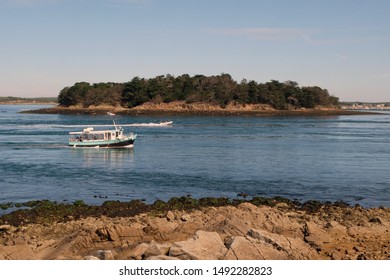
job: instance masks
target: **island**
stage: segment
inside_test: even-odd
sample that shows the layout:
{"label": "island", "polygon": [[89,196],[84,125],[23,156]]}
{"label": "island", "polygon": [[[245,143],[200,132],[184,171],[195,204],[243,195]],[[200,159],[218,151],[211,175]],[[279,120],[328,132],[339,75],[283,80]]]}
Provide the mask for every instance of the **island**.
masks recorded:
{"label": "island", "polygon": [[299,86],[297,82],[291,81],[281,82],[274,80],[264,83],[244,79],[240,82],[235,81],[229,74],[224,73],[214,76],[196,75],[192,76],[185,74],[175,77],[171,75],[163,75],[152,78],[133,77],[130,81],[123,83],[106,82],[91,84],[87,82],[78,82],[71,86],[63,88],[58,95],[58,106],[31,111],[28,113],[93,114],[105,114],[109,113],[133,115],[230,115],[240,116],[245,115],[274,115],[278,116],[291,115],[355,114],[357,113],[341,109],[338,97],[331,95],[328,91],[317,86]]}

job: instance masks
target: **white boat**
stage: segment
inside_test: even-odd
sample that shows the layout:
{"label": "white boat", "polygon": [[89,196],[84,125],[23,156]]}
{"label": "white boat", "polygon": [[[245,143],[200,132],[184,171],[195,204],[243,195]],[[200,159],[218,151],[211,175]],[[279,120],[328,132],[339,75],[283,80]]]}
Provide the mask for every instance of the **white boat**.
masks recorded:
{"label": "white boat", "polygon": [[143,123],[131,125],[132,126],[140,126],[155,127],[168,126],[172,126],[173,122],[174,121],[161,121],[163,122],[155,123]]}
{"label": "white boat", "polygon": [[123,129],[115,124],[115,121],[113,121],[114,129],[112,130],[96,130],[92,127],[86,128],[82,130],[84,131],[70,132],[69,146],[76,147],[94,147],[117,148],[129,148],[133,147],[137,135],[133,133],[125,134]]}
{"label": "white boat", "polygon": [[173,124],[173,121],[166,121],[164,122],[160,122],[159,125],[164,126],[169,126]]}

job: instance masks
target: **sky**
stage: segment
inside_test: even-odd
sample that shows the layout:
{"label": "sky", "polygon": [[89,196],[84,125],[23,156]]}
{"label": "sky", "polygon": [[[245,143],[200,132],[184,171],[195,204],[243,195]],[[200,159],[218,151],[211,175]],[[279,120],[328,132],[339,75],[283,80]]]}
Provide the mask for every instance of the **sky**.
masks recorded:
{"label": "sky", "polygon": [[148,78],[168,74],[175,76],[186,74],[217,75],[228,72],[238,83],[243,79],[264,83],[271,80],[286,81],[295,81],[301,86],[318,86],[326,89],[342,101],[390,102],[390,1],[384,0],[131,0],[0,0],[0,96],[35,97],[57,96],[61,89],[77,82],[127,82],[136,76]]}

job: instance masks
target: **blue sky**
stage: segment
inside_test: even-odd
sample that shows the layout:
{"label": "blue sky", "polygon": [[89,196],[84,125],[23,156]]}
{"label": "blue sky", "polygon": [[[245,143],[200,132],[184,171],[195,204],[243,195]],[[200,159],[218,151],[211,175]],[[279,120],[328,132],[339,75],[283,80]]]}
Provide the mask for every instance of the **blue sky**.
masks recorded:
{"label": "blue sky", "polygon": [[0,0],[0,96],[18,96],[23,97],[56,96],[62,88],[80,81],[95,82],[127,82],[135,76],[150,77],[166,74],[177,76],[186,73],[192,75],[198,74],[213,75],[228,73],[238,82],[244,79],[266,82],[272,79],[281,81],[292,80],[303,86],[316,85],[327,89],[343,101],[390,101],[390,1],[383,0],[208,0],[5,0]]}

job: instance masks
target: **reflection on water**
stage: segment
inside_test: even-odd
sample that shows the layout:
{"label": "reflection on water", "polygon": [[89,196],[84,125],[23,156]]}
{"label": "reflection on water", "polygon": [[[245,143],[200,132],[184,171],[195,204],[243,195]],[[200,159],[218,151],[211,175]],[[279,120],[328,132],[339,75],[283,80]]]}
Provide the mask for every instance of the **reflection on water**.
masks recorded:
{"label": "reflection on water", "polygon": [[70,148],[73,159],[77,161],[81,159],[84,167],[98,166],[102,164],[113,167],[120,167],[127,166],[134,162],[134,149],[132,148],[115,149],[101,148]]}

